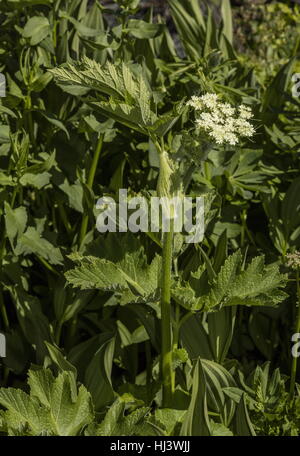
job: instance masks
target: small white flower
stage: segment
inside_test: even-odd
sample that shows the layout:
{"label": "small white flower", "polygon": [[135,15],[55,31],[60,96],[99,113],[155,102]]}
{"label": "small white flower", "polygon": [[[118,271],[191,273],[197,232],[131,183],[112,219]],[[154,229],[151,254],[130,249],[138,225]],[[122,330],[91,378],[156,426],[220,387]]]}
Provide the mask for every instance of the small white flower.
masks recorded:
{"label": "small white flower", "polygon": [[247,120],[252,118],[253,116],[252,111],[251,113],[251,108],[248,108],[250,107],[244,105],[240,105],[239,108],[240,117]]}
{"label": "small white flower", "polygon": [[287,266],[293,268],[291,269],[298,270],[296,269],[300,268],[300,251],[295,251],[297,252],[287,254],[286,256],[288,260]]}
{"label": "small white flower", "polygon": [[239,118],[237,119],[236,120],[236,127],[238,132],[241,136],[250,137],[255,133],[255,131],[252,125],[246,120]]}
{"label": "small white flower", "polygon": [[234,146],[234,145],[238,144],[238,142],[239,140],[237,135],[233,133],[228,133],[226,137],[226,140],[229,144]]}
{"label": "small white flower", "polygon": [[203,131],[218,144],[224,144],[237,145],[241,137],[250,137],[254,135],[255,130],[248,120],[254,117],[249,106],[241,105],[237,107],[232,106],[228,103],[223,103],[218,100],[218,95],[213,93],[208,93],[199,97],[193,96],[187,104],[194,108],[196,116],[196,128],[199,132]]}
{"label": "small white flower", "polygon": [[228,103],[223,103],[225,104],[220,104],[220,109],[223,114],[227,116],[233,116],[235,113],[235,109]]}
{"label": "small white flower", "polygon": [[187,103],[187,105],[193,107],[195,109],[197,109],[197,105],[199,104],[199,97],[195,96],[192,96],[190,100]]}
{"label": "small white flower", "polygon": [[218,102],[218,98],[217,94],[209,93],[206,94],[199,98],[200,99],[203,105],[208,108],[213,109],[217,107]]}

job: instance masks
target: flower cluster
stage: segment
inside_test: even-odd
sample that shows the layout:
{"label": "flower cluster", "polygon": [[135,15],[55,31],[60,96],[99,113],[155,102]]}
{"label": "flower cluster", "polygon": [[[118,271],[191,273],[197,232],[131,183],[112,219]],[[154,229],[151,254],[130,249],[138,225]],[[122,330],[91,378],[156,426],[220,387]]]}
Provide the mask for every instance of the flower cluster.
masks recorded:
{"label": "flower cluster", "polygon": [[227,103],[220,102],[218,99],[218,95],[213,93],[208,93],[200,97],[193,96],[188,103],[189,106],[193,107],[196,113],[196,124],[197,130],[206,132],[217,144],[225,144],[236,145],[241,137],[251,137],[255,132],[254,128],[249,121],[253,116],[250,108],[244,105],[234,107]]}
{"label": "flower cluster", "polygon": [[286,256],[288,260],[287,266],[293,268],[291,269],[298,270],[296,269],[300,268],[300,251],[296,251],[295,253],[291,253],[286,255]]}

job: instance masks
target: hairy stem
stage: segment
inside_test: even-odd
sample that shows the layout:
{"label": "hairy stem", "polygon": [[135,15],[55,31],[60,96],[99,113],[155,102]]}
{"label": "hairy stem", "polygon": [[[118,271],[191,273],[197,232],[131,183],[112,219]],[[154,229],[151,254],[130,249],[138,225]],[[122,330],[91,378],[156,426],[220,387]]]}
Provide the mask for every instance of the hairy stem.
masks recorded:
{"label": "hairy stem", "polygon": [[[175,388],[175,376],[172,367],[172,331],[171,308],[171,278],[173,258],[174,211],[170,204],[169,210],[169,214],[161,214],[168,218],[170,223],[167,231],[163,233],[162,254],[161,298],[160,302],[161,310],[161,368],[162,390],[162,403],[163,407],[171,407],[173,395]],[[157,193],[160,198],[164,198],[170,201],[174,190],[172,187],[174,169],[172,161],[168,154],[164,149],[163,139],[161,137],[161,146],[158,142],[156,145],[160,160],[160,170],[157,185]]]}
{"label": "hairy stem", "polygon": [[161,368],[163,387],[163,407],[170,407],[172,402],[172,398],[174,390],[174,376],[172,368],[172,335],[171,312],[171,279],[172,257],[173,231],[173,227],[169,227],[171,231],[164,233],[163,243],[162,264],[161,300],[161,335],[162,343]]}

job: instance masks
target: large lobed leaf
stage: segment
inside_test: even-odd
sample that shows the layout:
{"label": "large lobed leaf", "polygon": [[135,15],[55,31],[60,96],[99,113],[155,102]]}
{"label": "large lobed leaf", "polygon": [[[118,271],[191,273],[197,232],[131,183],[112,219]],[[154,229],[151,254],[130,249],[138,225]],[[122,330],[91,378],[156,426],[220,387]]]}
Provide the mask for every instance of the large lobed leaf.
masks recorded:
{"label": "large lobed leaf", "polygon": [[145,419],[150,409],[146,407],[142,407],[127,415],[124,414],[125,410],[125,403],[119,399],[117,399],[110,408],[105,416],[104,420],[99,425],[92,425],[87,428],[85,435],[108,436],[143,436],[158,435],[152,424]]}
{"label": "large lobed leaf", "polygon": [[99,289],[105,291],[112,291],[120,293],[122,296],[121,302],[124,304],[131,302],[145,302],[150,296],[155,297],[158,287],[158,280],[161,262],[160,257],[156,256],[150,265],[147,264],[147,260],[141,249],[130,254],[126,254],[124,258],[115,263],[109,260],[92,256],[81,256],[75,253],[69,257],[79,264],[73,269],[65,273],[67,281],[73,285],[82,289]]}
{"label": "large lobed leaf", "polygon": [[265,266],[263,256],[254,258],[245,270],[242,270],[242,256],[240,251],[238,251],[226,259],[218,274],[211,284],[211,289],[207,293],[201,294],[201,290],[198,290],[195,285],[195,280],[191,283],[178,283],[173,287],[172,296],[178,303],[192,311],[211,311],[218,307],[238,305],[259,306],[273,306],[284,300],[288,296],[280,289],[286,284],[286,276],[280,273],[277,265]]}
{"label": "large lobed leaf", "polygon": [[72,373],[68,371],[62,372],[55,378],[49,368],[36,371],[29,371],[29,376],[30,394],[25,393],[24,391],[12,388],[0,388],[0,404],[8,410],[3,414],[5,425],[10,435],[47,435],[70,436],[79,435],[84,427],[92,422],[94,415],[92,403],[90,395],[84,386],[80,386],[77,392],[76,383]]}
{"label": "large lobed leaf", "polygon": [[[82,89],[91,89],[101,94],[101,96],[94,99],[87,99],[87,101],[93,108],[98,110],[104,115],[128,127],[136,130],[144,134],[161,136],[167,132],[178,118],[178,112],[165,113],[159,116],[154,112],[156,109],[152,108],[153,102],[153,95],[141,65],[132,65],[122,62],[122,64],[112,64],[108,61],[104,66],[97,62],[86,57],[83,57],[82,61],[69,63],[63,66],[49,70],[54,76],[58,84],[64,89],[68,90],[68,87],[78,87]],[[103,99],[103,95],[109,98]]]}

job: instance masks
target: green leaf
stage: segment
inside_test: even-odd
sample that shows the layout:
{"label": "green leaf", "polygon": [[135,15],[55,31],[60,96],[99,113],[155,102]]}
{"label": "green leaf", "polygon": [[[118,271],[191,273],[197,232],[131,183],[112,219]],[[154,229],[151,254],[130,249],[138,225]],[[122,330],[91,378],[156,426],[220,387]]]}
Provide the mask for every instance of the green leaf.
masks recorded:
{"label": "green leaf", "polygon": [[111,98],[100,101],[88,98],[87,102],[90,106],[97,109],[104,115],[128,127],[147,135],[151,134],[153,135],[162,136],[166,134],[178,119],[180,113],[168,113],[158,117],[151,109],[151,102],[154,94],[150,91],[143,67],[139,65],[130,65],[123,62],[121,65],[114,65],[108,62],[103,66],[93,60],[84,57],[81,62],[75,62],[53,69],[49,70],[54,76],[58,84],[63,87],[76,86],[93,89]]}
{"label": "green leaf", "polygon": [[194,359],[198,357],[205,359],[213,359],[213,355],[211,350],[209,338],[205,330],[200,318],[200,314],[192,314],[182,325],[180,331],[180,335],[183,347],[186,349],[189,355],[190,359]]}
{"label": "green leaf", "polygon": [[26,231],[19,237],[17,245],[15,249],[16,256],[22,254],[27,255],[33,253],[45,259],[53,264],[62,264],[63,258],[59,248],[52,245],[49,241],[42,237],[37,230],[33,227],[28,227]]}
{"label": "green leaf", "polygon": [[233,33],[232,14],[230,0],[222,0],[221,12],[223,24],[223,32],[227,39],[230,44],[234,43],[233,42]]}
{"label": "green leaf", "polygon": [[242,266],[242,257],[239,250],[226,259],[217,276],[212,282],[210,291],[204,294],[199,295],[200,291],[194,287],[197,282],[185,283],[175,283],[172,290],[172,295],[177,302],[184,307],[192,311],[202,310],[211,311],[220,306],[234,306],[238,305],[257,306],[274,306],[284,300],[287,296],[281,289],[285,284],[287,279],[286,275],[280,273],[277,265],[273,265],[265,266],[263,256],[254,258],[245,270],[241,272]]}
{"label": "green leaf", "polygon": [[212,419],[211,422],[211,428],[212,436],[232,436],[234,435],[232,431],[221,423],[215,423]]}
{"label": "green leaf", "polygon": [[189,437],[190,436],[210,436],[211,434],[207,405],[206,390],[206,382],[207,382],[200,358],[199,358],[196,363],[193,374],[193,381],[191,401],[183,422],[180,433],[181,436]]}
{"label": "green leaf", "polygon": [[167,435],[172,435],[173,432],[176,426],[182,422],[187,411],[183,410],[170,409],[164,408],[166,409],[157,409],[155,412],[155,419],[158,423],[162,425],[165,430]]}
{"label": "green leaf", "polygon": [[122,303],[135,302],[144,302],[151,295],[155,294],[158,287],[158,278],[160,267],[160,259],[157,255],[149,266],[141,249],[131,254],[126,254],[124,259],[116,263],[95,257],[89,256],[81,256],[77,254],[73,254],[69,257],[80,265],[74,269],[65,273],[66,277],[69,283],[82,289],[99,289],[105,291],[114,291],[122,294]]}
{"label": "green leaf", "polygon": [[211,349],[213,353],[214,360],[222,364],[227,356],[228,351],[230,347],[234,333],[236,317],[236,308],[232,307],[227,307],[222,309],[217,312],[210,313],[207,317],[207,321],[208,325],[207,330]]}
{"label": "green leaf", "polygon": [[103,421],[97,426],[90,426],[85,433],[86,435],[107,436],[138,436],[157,435],[157,434],[152,424],[146,421],[145,417],[149,411],[147,407],[140,408],[124,417],[125,403],[119,399],[117,399],[107,412]]}
{"label": "green leaf", "polygon": [[26,227],[27,221],[27,212],[25,207],[21,206],[13,210],[8,203],[4,201],[5,214],[5,218],[6,232],[11,244],[12,248],[14,248],[14,242],[13,242],[16,237],[20,238],[20,237],[24,232]]}
{"label": "green leaf", "polygon": [[50,340],[50,331],[49,322],[45,315],[43,314],[41,304],[38,298],[27,293],[23,288],[21,283],[19,283],[15,280],[12,287],[12,285],[7,286],[12,298],[13,303],[14,303],[19,324],[25,337],[29,343],[34,349],[36,353],[37,361],[42,363],[47,353],[45,342]]}
{"label": "green leaf", "polygon": [[89,105],[95,109],[99,110],[99,112],[107,117],[111,118],[125,126],[131,128],[144,134],[147,134],[147,127],[151,125],[145,124],[144,120],[140,106],[131,106],[127,104],[123,103],[116,103],[113,99],[108,102],[90,102]]}
{"label": "green leaf", "polygon": [[83,428],[91,422],[94,415],[90,396],[86,389],[81,385],[78,390],[73,388],[74,383],[71,372],[62,372],[55,379],[50,369],[43,369],[41,370],[29,371],[29,378],[30,394],[27,394],[20,390],[12,388],[0,388],[0,404],[8,410],[4,415],[7,426],[11,435],[17,435],[20,430],[30,435],[45,435],[74,436],[80,434]]}
{"label": "green leaf", "polygon": [[277,119],[278,115],[278,111],[283,108],[283,105],[286,99],[286,93],[291,80],[291,78],[295,62],[295,57],[292,57],[287,63],[283,65],[275,76],[273,80],[268,84],[267,89],[265,93],[262,105],[263,115],[263,121],[269,125]]}
{"label": "green leaf", "polygon": [[203,48],[203,44],[205,40],[205,32],[206,26],[200,6],[197,0],[167,0],[170,6],[172,17],[175,23],[178,32],[182,40],[187,53],[191,58],[197,60],[202,56]]}
{"label": "green leaf", "polygon": [[81,35],[89,37],[98,37],[98,36],[103,34],[104,33],[100,31],[87,26],[74,18],[68,15],[62,11],[59,11],[59,16],[66,19],[74,25],[77,32]]}
{"label": "green leaf", "polygon": [[18,431],[24,432],[27,426],[29,427],[29,433],[32,435],[38,435],[51,433],[50,418],[45,409],[35,398],[32,398],[21,390],[10,388],[0,388],[0,404],[8,410],[3,415],[10,434],[14,435],[18,434]]}
{"label": "green leaf", "polygon": [[249,416],[246,404],[245,393],[244,393],[241,398],[237,408],[235,420],[235,431],[236,435],[243,436],[256,436],[253,426],[249,417]]}
{"label": "green leaf", "polygon": [[177,349],[173,349],[172,356],[172,369],[175,370],[176,368],[181,366],[189,360],[188,354],[186,350],[183,348],[175,348]]}
{"label": "green leaf", "polygon": [[42,173],[49,170],[54,166],[55,162],[55,152],[54,152],[50,154],[46,153],[42,153],[41,152],[40,157],[44,160],[26,168],[26,172],[32,173],[33,174],[37,174]]}
{"label": "green leaf", "polygon": [[102,343],[102,344],[93,357],[86,369],[85,376],[85,385],[91,394],[97,411],[112,403],[115,397],[115,395],[112,386],[111,375],[114,353],[115,339],[110,337],[109,339]]}
{"label": "green leaf", "polygon": [[53,77],[49,72],[47,72],[43,74],[31,84],[31,90],[38,93],[45,89],[45,87],[49,84]]}
{"label": "green leaf", "polygon": [[130,19],[127,24],[127,27],[123,30],[127,32],[128,32],[133,36],[136,38],[141,39],[149,39],[154,38],[162,34],[165,26],[164,24],[153,24],[140,20],[134,19]]}
{"label": "green leaf", "polygon": [[47,119],[48,122],[55,126],[59,129],[63,131],[65,131],[64,132],[69,140],[70,140],[70,136],[68,131],[62,122],[56,118],[55,117],[54,115],[50,113],[46,113],[42,111],[38,111],[43,115],[43,117]]}
{"label": "green leaf", "polygon": [[[114,430],[118,430],[118,422],[122,419],[125,408],[125,403],[120,400],[116,400],[109,409],[106,414],[103,420],[96,430],[96,433],[94,428],[88,429],[87,428],[86,435],[109,436],[116,435]],[[117,431],[117,435],[121,435],[118,433]]]}
{"label": "green leaf", "polygon": [[68,199],[69,206],[77,211],[81,213],[83,213],[83,188],[79,181],[74,182],[76,183],[70,184],[67,179],[64,179],[63,183],[59,185],[59,188],[63,193],[67,195]]}
{"label": "green leaf", "polygon": [[43,172],[43,173],[36,174],[30,173],[26,173],[21,177],[19,182],[25,187],[26,186],[32,186],[38,189],[40,189],[44,187],[49,184],[51,176],[51,174],[47,172]]}
{"label": "green leaf", "polygon": [[50,69],[49,72],[53,74],[58,83],[62,86],[78,85],[82,87],[99,91],[107,95],[122,99],[125,94],[125,87],[123,77],[122,67],[118,67],[108,62],[105,66],[102,66],[98,63],[86,57],[84,57],[81,62],[73,62],[65,65],[59,68]]}
{"label": "green leaf", "polygon": [[214,412],[220,415],[222,422],[225,426],[229,426],[234,416],[235,410],[235,403],[225,395],[223,389],[226,388],[232,388],[236,386],[234,378],[222,365],[210,360],[201,360],[206,378],[207,401],[209,410]]}
{"label": "green leaf", "polygon": [[10,130],[9,126],[0,124],[0,144],[3,143],[10,143]]}
{"label": "green leaf", "polygon": [[[51,359],[60,370],[61,372],[65,371],[69,371],[73,373],[74,374],[74,378],[76,381],[77,372],[76,368],[65,358],[59,348],[50,343],[46,341],[45,340],[45,344],[48,350]],[[75,382],[74,385],[76,384]]]}
{"label": "green leaf", "polygon": [[42,16],[32,16],[27,22],[24,28],[22,35],[26,38],[30,38],[30,44],[33,46],[41,42],[50,32],[50,26],[49,22],[47,18]]}

